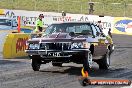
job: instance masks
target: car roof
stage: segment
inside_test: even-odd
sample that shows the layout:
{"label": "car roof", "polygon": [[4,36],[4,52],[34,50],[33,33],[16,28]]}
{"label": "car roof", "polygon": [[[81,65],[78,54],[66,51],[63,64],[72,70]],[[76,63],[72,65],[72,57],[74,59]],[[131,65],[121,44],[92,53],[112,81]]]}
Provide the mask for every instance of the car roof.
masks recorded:
{"label": "car roof", "polygon": [[95,24],[92,22],[83,22],[80,21],[76,22],[57,22],[52,24],[66,24],[64,23],[68,24],[66,23],[72,23],[70,24],[75,23],[86,23]]}
{"label": "car roof", "polygon": [[15,18],[4,17],[0,17],[0,19],[9,19],[10,20]]}

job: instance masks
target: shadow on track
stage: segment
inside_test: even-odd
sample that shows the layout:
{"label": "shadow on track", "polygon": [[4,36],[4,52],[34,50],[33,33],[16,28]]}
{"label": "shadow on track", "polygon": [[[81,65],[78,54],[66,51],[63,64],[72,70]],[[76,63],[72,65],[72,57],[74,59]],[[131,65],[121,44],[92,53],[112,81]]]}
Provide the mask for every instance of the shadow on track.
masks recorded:
{"label": "shadow on track", "polygon": [[[89,76],[92,77],[100,77],[109,78],[113,78],[112,75],[113,74],[117,75],[117,74],[126,70],[126,68],[120,68],[114,69],[116,68],[111,68],[108,70],[101,70],[97,67],[93,67],[93,69],[92,67],[89,73]],[[81,71],[82,67],[67,66],[65,66],[61,68],[70,67],[64,70],[62,69],[61,71],[60,69],[58,70],[55,69],[51,71],[50,69],[46,70],[40,70],[40,72],[49,72],[55,74],[53,73],[65,74],[79,76],[81,76]]]}

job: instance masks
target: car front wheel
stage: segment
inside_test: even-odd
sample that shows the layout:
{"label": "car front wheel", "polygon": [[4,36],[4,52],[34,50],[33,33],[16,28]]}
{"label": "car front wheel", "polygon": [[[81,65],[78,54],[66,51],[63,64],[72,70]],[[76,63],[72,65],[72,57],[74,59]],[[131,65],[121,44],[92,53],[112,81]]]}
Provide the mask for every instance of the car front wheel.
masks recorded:
{"label": "car front wheel", "polygon": [[92,66],[93,57],[92,56],[91,52],[87,52],[89,53],[85,56],[84,60],[83,65],[85,71],[89,71]]}
{"label": "car front wheel", "polygon": [[31,66],[32,64],[32,69],[35,71],[39,71],[41,65],[40,61],[36,59],[32,59],[32,63]]}
{"label": "car front wheel", "polygon": [[41,57],[40,56],[32,55],[34,56],[29,56],[29,57],[31,60],[31,65],[33,70],[35,71],[39,71],[42,61],[41,63]]}

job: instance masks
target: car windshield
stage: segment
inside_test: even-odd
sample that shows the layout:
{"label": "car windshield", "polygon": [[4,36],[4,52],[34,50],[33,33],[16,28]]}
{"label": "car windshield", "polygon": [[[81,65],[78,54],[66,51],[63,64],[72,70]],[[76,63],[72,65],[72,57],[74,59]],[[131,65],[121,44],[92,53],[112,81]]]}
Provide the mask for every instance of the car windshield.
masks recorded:
{"label": "car windshield", "polygon": [[9,26],[11,26],[11,20],[5,19],[0,19],[0,25]]}
{"label": "car windshield", "polygon": [[58,32],[63,32],[67,33],[74,32],[76,34],[87,34],[92,35],[92,30],[90,24],[91,23],[63,23],[59,24],[53,24],[48,27],[45,32],[45,34],[50,34]]}

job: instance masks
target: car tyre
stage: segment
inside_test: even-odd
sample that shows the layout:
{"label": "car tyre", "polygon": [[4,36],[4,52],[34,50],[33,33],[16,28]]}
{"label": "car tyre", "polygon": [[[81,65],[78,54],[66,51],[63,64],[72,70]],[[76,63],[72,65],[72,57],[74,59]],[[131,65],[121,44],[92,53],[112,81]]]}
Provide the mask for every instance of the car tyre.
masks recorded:
{"label": "car tyre", "polygon": [[112,54],[115,48],[113,44],[110,46],[110,56]]}
{"label": "car tyre", "polygon": [[93,58],[91,52],[87,52],[89,53],[85,56],[83,64],[84,70],[84,71],[88,71],[89,72],[92,66],[92,62]]}
{"label": "car tyre", "polygon": [[108,70],[108,69],[110,65],[110,52],[109,49],[105,55],[104,55],[102,59],[98,60],[97,63],[99,65],[99,69],[101,69]]}
{"label": "car tyre", "polygon": [[32,60],[32,69],[35,71],[39,71],[41,65],[39,60],[33,59]]}
{"label": "car tyre", "polygon": [[39,71],[41,64],[41,60],[39,56],[34,56],[30,57],[31,59],[31,65],[33,70],[35,71]]}

